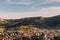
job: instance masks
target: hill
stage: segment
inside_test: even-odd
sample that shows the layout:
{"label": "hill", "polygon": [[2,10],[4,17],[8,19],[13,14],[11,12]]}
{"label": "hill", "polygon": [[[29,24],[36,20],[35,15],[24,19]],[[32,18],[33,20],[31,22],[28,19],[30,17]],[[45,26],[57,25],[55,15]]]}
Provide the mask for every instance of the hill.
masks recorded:
{"label": "hill", "polygon": [[4,26],[8,23],[7,20],[6,20],[2,18],[0,18],[0,26]]}
{"label": "hill", "polygon": [[60,29],[60,15],[56,16],[50,17],[31,17],[18,19],[4,19],[0,18],[0,27],[3,26],[6,28],[11,28],[23,26],[27,26],[32,25],[30,26],[39,28],[52,29]]}
{"label": "hill", "polygon": [[60,15],[52,17],[32,17],[19,19],[14,19],[8,20],[8,25],[7,23],[6,28],[10,28],[23,26],[27,26],[32,25],[34,27],[42,28],[51,29],[60,29]]}

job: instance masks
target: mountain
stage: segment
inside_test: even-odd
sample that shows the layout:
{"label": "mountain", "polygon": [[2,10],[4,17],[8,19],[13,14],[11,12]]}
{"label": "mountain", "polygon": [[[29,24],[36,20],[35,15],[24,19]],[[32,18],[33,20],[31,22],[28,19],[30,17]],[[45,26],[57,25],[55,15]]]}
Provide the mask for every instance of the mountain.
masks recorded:
{"label": "mountain", "polygon": [[33,25],[40,24],[40,18],[42,17],[32,17],[28,18],[25,18],[12,20],[8,20],[9,23],[8,23],[7,27],[11,27],[14,26],[12,27],[20,26],[25,25],[23,26],[28,25]]}
{"label": "mountain", "polygon": [[[51,29],[60,29],[60,15],[57,16],[49,17],[31,17],[18,19],[9,19],[11,20],[5,19],[5,20],[0,19],[1,20],[2,20],[2,21],[5,25],[4,24],[5,28],[11,28],[23,26],[27,26],[32,25],[34,27],[42,28]],[[7,22],[7,23],[6,24],[6,22]]]}
{"label": "mountain", "polygon": [[8,21],[2,18],[0,18],[0,26],[4,26],[3,25],[5,26],[5,24],[9,23],[7,22]]}

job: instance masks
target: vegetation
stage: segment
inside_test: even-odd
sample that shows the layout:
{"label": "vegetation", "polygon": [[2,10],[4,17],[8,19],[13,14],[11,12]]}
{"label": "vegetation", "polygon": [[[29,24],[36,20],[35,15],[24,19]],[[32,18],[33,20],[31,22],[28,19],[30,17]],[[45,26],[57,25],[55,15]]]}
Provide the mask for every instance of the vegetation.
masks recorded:
{"label": "vegetation", "polygon": [[13,28],[17,27],[26,26],[33,25],[31,26],[39,28],[52,29],[60,29],[60,15],[52,17],[50,17],[46,18],[48,17],[32,17],[19,19],[15,19],[7,20],[7,19],[3,21],[0,20],[0,26],[5,26],[5,28]]}

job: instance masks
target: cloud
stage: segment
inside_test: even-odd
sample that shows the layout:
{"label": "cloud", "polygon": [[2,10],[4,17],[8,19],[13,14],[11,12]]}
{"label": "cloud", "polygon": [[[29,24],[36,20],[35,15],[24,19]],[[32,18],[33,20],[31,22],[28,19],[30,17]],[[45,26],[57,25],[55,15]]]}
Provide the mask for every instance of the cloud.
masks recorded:
{"label": "cloud", "polygon": [[[2,10],[2,12],[0,12],[0,16],[5,18],[22,18],[22,17],[34,17],[35,16],[51,17],[51,16],[60,15],[60,7],[59,6],[58,7],[56,6],[57,4],[59,5],[58,3],[60,3],[60,0],[18,0],[18,1],[17,0],[6,0],[4,2],[5,3],[4,5],[0,5],[0,10]],[[9,5],[9,4],[21,4],[21,6],[19,5],[16,6],[16,5]],[[22,5],[28,5],[28,6],[22,6]],[[8,4],[8,5],[5,5],[5,4]],[[48,5],[45,5],[45,4],[48,4]],[[55,6],[53,6],[53,3]],[[7,12],[5,10],[7,10]],[[31,4],[33,4],[31,5]],[[57,3],[57,4],[56,3]],[[44,5],[43,5],[44,4]],[[50,5],[49,4],[50,4]],[[45,7],[44,7],[45,6]],[[22,12],[21,12],[22,11]],[[13,13],[14,12],[14,13]]]}
{"label": "cloud", "polygon": [[60,0],[34,0],[34,3],[45,4],[56,3],[60,2]]}
{"label": "cloud", "polygon": [[12,1],[33,1],[31,0],[9,0]]}
{"label": "cloud", "polygon": [[29,2],[7,2],[7,4],[20,4],[29,5],[33,3]]}
{"label": "cloud", "polygon": [[41,16],[45,15],[43,16],[49,17],[57,15],[60,15],[60,7],[46,7],[48,8],[44,8],[40,9],[40,13],[44,15]]}
{"label": "cloud", "polygon": [[36,5],[34,4],[41,4],[39,5],[46,4],[52,3],[56,3],[60,2],[60,0],[5,0],[5,3],[12,4],[30,4],[28,5],[32,4]]}
{"label": "cloud", "polygon": [[60,0],[46,0],[41,3],[43,4],[54,3],[59,3],[60,1]]}
{"label": "cloud", "polygon": [[59,14],[60,10],[60,7],[48,7],[46,8],[42,8],[41,11],[43,11],[50,12],[48,11],[53,12],[58,12]]}
{"label": "cloud", "polygon": [[2,17],[6,19],[6,18],[9,19],[14,19],[27,17],[36,17],[36,16],[49,17],[59,15],[60,15],[60,7],[50,7],[46,8],[38,9],[40,11],[28,12],[0,12],[0,17]]}
{"label": "cloud", "polygon": [[38,8],[49,7],[56,6],[60,6],[59,3],[60,5],[60,0],[33,0],[32,5],[33,3],[32,8],[37,8],[40,9]]}
{"label": "cloud", "polygon": [[8,4],[20,4],[29,5],[33,4],[33,6],[36,6],[46,4],[55,3],[59,3],[60,1],[60,0],[5,0],[4,3],[5,5],[5,3]]}
{"label": "cloud", "polygon": [[32,1],[30,0],[6,0],[5,3],[8,4],[21,4],[28,5],[32,4]]}

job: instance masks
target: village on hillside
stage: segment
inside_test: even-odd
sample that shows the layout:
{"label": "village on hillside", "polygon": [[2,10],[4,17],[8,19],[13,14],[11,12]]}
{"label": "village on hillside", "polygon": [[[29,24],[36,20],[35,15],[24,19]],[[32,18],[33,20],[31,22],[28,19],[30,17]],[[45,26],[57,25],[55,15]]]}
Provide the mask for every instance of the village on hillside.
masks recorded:
{"label": "village on hillside", "polygon": [[[59,39],[60,37],[60,30],[54,30],[42,29],[30,26],[22,26],[20,27],[15,28],[11,28],[5,29],[7,28],[0,27],[0,40],[54,40],[56,38]],[[57,38],[57,37],[58,37],[59,38]]]}

